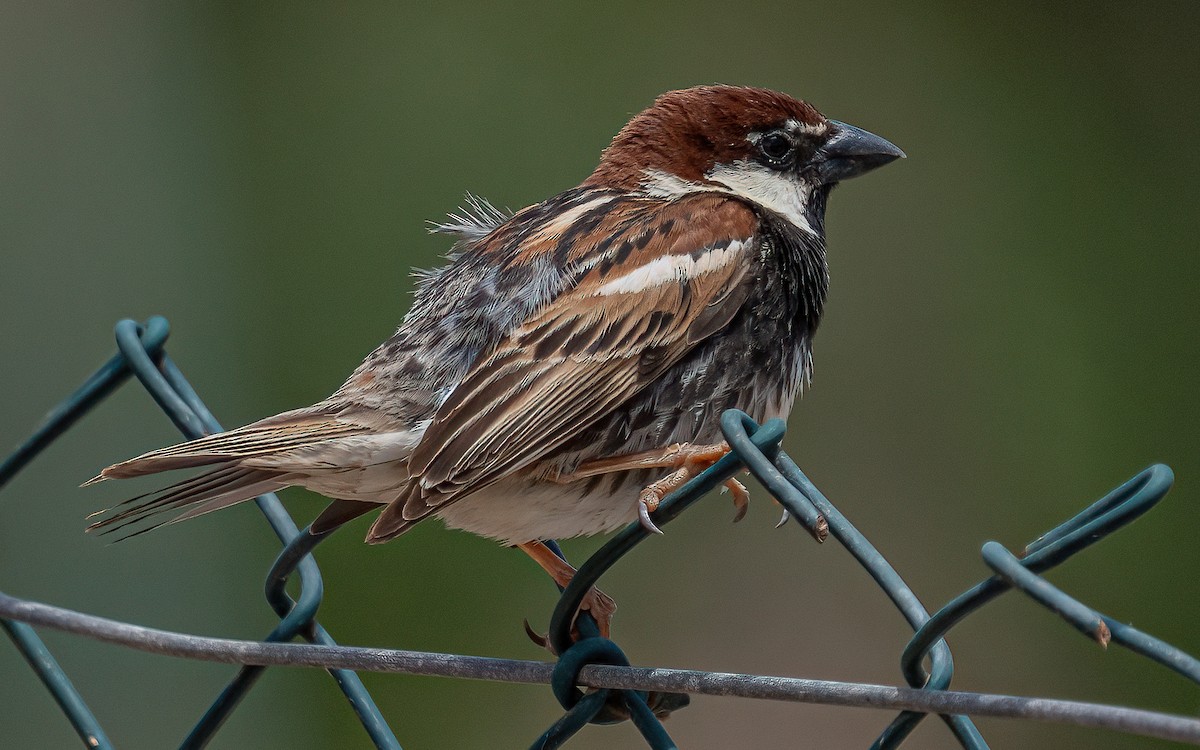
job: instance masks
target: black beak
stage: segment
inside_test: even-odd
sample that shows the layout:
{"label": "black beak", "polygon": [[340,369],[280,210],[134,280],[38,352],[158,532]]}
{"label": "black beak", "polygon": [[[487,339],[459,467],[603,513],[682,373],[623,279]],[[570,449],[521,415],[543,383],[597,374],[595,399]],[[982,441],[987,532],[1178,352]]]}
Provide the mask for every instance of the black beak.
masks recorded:
{"label": "black beak", "polygon": [[865,130],[834,120],[828,120],[833,129],[833,136],[815,153],[811,162],[820,184],[830,185],[860,175],[905,156],[904,152],[888,141]]}

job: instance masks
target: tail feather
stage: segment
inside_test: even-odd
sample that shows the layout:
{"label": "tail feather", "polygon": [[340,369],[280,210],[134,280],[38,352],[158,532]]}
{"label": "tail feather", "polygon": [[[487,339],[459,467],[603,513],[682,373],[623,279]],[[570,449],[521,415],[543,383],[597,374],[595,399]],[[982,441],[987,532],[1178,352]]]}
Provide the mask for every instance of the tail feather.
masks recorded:
{"label": "tail feather", "polygon": [[161,519],[123,535],[118,539],[128,539],[159,527],[226,507],[289,485],[297,478],[291,474],[230,466],[224,466],[159,490],[136,497],[88,517],[106,516],[88,526],[86,531],[107,534],[128,529],[172,511],[183,511],[176,516]]}
{"label": "tail feather", "polygon": [[[108,534],[122,530],[125,539],[165,525],[202,515],[343,467],[359,469],[403,457],[415,439],[409,430],[379,431],[366,422],[357,422],[325,403],[277,415],[243,427],[155,450],[106,468],[83,486],[114,478],[129,478],[183,468],[210,467],[199,475],[125,501],[88,517],[95,520],[86,531]],[[346,515],[343,510],[326,520],[333,521]],[[364,511],[356,507],[356,515]]]}
{"label": "tail feather", "polygon": [[190,508],[174,518],[167,521],[165,525],[169,525],[210,513],[283,488],[289,486],[292,476],[271,474],[266,478],[250,484],[243,485],[212,497],[199,504],[192,503]]}
{"label": "tail feather", "polygon": [[223,481],[241,470],[236,466],[227,466],[198,475],[181,481],[125,500],[112,507],[89,514],[88,519],[111,514],[107,520],[92,525],[99,527],[106,524],[122,520],[135,514],[147,512],[190,493],[201,493],[217,482]]}
{"label": "tail feather", "polygon": [[363,425],[341,420],[328,415],[296,412],[278,416],[226,432],[219,433],[155,450],[105,468],[100,474],[83,484],[87,486],[108,479],[137,477],[176,469],[189,468],[233,461],[276,453],[333,439],[370,432]]}

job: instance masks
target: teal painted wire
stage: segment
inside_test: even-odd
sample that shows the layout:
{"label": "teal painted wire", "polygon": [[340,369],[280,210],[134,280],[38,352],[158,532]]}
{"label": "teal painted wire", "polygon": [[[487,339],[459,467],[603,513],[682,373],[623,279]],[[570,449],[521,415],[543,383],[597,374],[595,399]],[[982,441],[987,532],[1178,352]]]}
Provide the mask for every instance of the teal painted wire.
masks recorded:
{"label": "teal painted wire", "polygon": [[[733,451],[664,500],[652,518],[661,527],[745,465],[817,540],[831,532],[867,570],[917,631],[901,659],[907,681],[926,690],[947,687],[953,667],[943,636],[953,625],[1014,585],[1094,638],[1103,622],[1113,640],[1200,683],[1200,661],[1166,643],[1086,607],[1037,576],[1144,513],[1164,496],[1174,480],[1169,468],[1156,464],[1028,546],[1023,560],[992,541],[983,547],[984,560],[998,573],[957,597],[931,617],[889,564],[829,502],[779,447],[785,426],[777,419],[759,427],[746,415],[731,409],[723,415],[722,427]],[[0,465],[0,488],[42,450],[134,373],[185,435],[195,437],[222,429],[175,365],[161,350],[169,332],[165,318],[153,317],[143,327],[124,320],[117,325],[118,353],[47,417],[45,423]],[[282,621],[266,640],[289,640],[297,634],[323,646],[335,643],[314,619],[322,597],[321,577],[310,552],[323,538],[299,531],[273,494],[256,501],[284,546],[267,578],[266,596]],[[88,747],[112,747],[93,715],[30,625],[3,619],[5,630],[54,696]],[[616,697],[653,748],[675,747],[641,692],[605,689],[582,695],[535,747],[558,747],[588,722],[610,714]],[[635,523],[590,558],[563,592],[551,622],[551,639],[565,658],[571,649],[570,618],[588,590],[608,568],[649,534]],[[354,671],[330,669],[378,748],[400,748]],[[262,671],[262,667],[245,667],[192,732],[184,747],[203,747]],[[875,747],[897,747],[925,714],[905,711],[876,742]],[[965,748],[987,748],[969,720],[962,716],[943,716]],[[584,613],[577,622],[582,641],[600,642],[594,621]],[[286,581],[296,569],[301,575],[301,596],[295,602],[285,593]],[[576,671],[594,657],[577,653]],[[931,672],[927,677],[920,663],[929,655]]]}
{"label": "teal painted wire", "polygon": [[[760,481],[774,488],[775,497],[792,515],[815,513],[827,523],[828,530],[864,568],[891,600],[911,627],[918,629],[929,617],[923,605],[895,570],[866,538],[816,487],[785,452],[779,451],[774,457],[773,466],[786,482],[780,483],[774,473],[765,471],[760,460],[750,461],[749,468]],[[732,448],[743,455],[754,456],[757,434],[770,426],[771,422],[759,428],[746,414],[732,410],[723,415],[723,431]],[[953,661],[949,648],[943,640],[933,646],[931,678],[912,686],[927,689],[947,689],[953,672]],[[902,712],[877,739],[872,748],[897,748],[925,716],[917,712]],[[971,720],[966,716],[940,715],[963,747],[969,750],[986,750],[987,745]]]}
{"label": "teal painted wire", "polygon": [[86,747],[96,750],[112,750],[113,746],[97,719],[72,683],[31,626],[23,623],[0,618],[0,623],[25,659],[43,683],[63,712]]}
{"label": "teal painted wire", "polygon": [[[631,523],[583,563],[562,593],[551,618],[549,637],[562,663],[588,644],[598,634],[590,617],[581,616],[577,625],[582,637],[579,643],[573,643],[571,637],[572,619],[587,592],[609,568],[651,534],[638,523]],[[688,507],[736,473],[743,466],[736,453],[729,453],[705,471],[665,497],[650,518],[660,527],[677,517]],[[630,716],[649,745],[657,750],[675,747],[643,696],[625,691],[624,699]],[[534,748],[559,746],[565,738],[579,729],[578,718],[586,714],[589,721],[599,714],[606,701],[594,698],[589,695],[587,712],[578,709],[578,703],[568,709],[568,713],[535,743]],[[786,428],[782,420],[773,420],[754,437],[755,450],[775,452]],[[672,702],[676,696],[666,695],[663,701]]]}
{"label": "teal painted wire", "polygon": [[[584,562],[562,593],[551,618],[549,637],[556,653],[566,657],[575,645],[571,638],[572,621],[587,592],[609,568],[651,534],[637,522],[626,527]],[[688,507],[732,476],[743,466],[736,453],[729,453],[711,467],[665,497],[651,517],[654,523],[660,527],[677,517]],[[665,739],[647,735],[643,727],[662,726],[647,707],[642,711],[645,702],[640,696],[626,697],[629,704],[641,703],[637,710],[643,736],[655,748],[673,748],[663,729]],[[757,450],[776,450],[785,430],[783,420],[773,420],[754,437]],[[573,706],[562,720],[542,736],[534,747],[557,747],[546,742],[558,742],[562,732],[574,727],[578,714]],[[579,627],[584,640],[599,634],[583,629],[594,627],[590,617],[580,617]],[[589,705],[595,704],[598,713],[603,700],[597,703],[591,698]]]}
{"label": "teal painted wire", "polygon": [[[124,357],[117,353],[86,380],[83,385],[55,408],[33,434],[0,464],[0,489],[48,446],[124,382],[132,373]],[[96,748],[111,748],[112,744],[78,691],[33,629],[22,623],[0,620],[0,624],[63,711],[69,721],[86,746]],[[153,317],[140,332],[139,344],[149,357],[158,359],[169,333],[169,325],[163,317]]]}
{"label": "teal painted wire", "polygon": [[[266,591],[268,601],[282,620],[264,640],[282,643],[300,634],[310,641],[331,645],[336,642],[313,621],[323,596],[323,581],[315,561],[308,553],[310,536],[303,536],[274,493],[258,496],[255,501],[276,535],[285,546],[280,556],[288,559],[291,565],[282,577],[269,576]],[[133,321],[125,320],[116,324],[117,345],[132,372],[185,436],[192,438],[224,430],[172,361],[164,355],[156,363],[140,344],[139,327]],[[208,743],[262,674],[264,667],[246,666],[239,671],[193,728],[181,745],[181,750],[198,750]],[[357,674],[343,670],[329,670],[375,745],[386,750],[399,750],[400,746]],[[291,570],[299,570],[301,584],[299,600],[294,602],[283,590]],[[299,547],[305,547],[304,554],[293,554]]]}
{"label": "teal painted wire", "polygon": [[1052,586],[1048,581],[1024,568],[1018,559],[997,542],[989,541],[984,544],[981,551],[986,564],[1013,586],[1017,587],[1035,601],[1057,612],[1066,622],[1102,645],[1106,646],[1110,635],[1101,615],[1085,605]]}
{"label": "teal painted wire", "polygon": [[556,750],[561,747],[572,737],[584,728],[596,714],[602,710],[608,699],[611,691],[607,689],[602,689],[587,694],[581,699],[548,729],[533,745],[531,750]]}
{"label": "teal painted wire", "polygon": [[[580,672],[585,666],[601,664],[629,667],[629,661],[619,647],[612,641],[594,634],[594,621],[589,617],[580,639],[561,655],[554,669],[551,681],[552,691],[567,713],[533,743],[531,750],[546,750],[559,747],[589,723],[613,723],[631,719],[651,750],[677,750],[677,746],[671,738],[647,702],[648,694],[639,691],[602,689],[585,694],[576,686]],[[686,705],[687,701],[684,695],[685,700],[675,706]]]}
{"label": "teal painted wire", "polygon": [[630,714],[630,719],[653,750],[677,750],[677,746],[670,737],[659,719],[649,706],[644,696],[633,691],[624,691],[627,708]]}
{"label": "teal painted wire", "polygon": [[170,385],[158,370],[158,365],[164,355],[152,357],[141,344],[142,326],[132,320],[126,319],[118,322],[115,327],[115,336],[119,352],[124,358],[130,370],[163,411],[187,438],[197,438],[215,431],[202,423],[199,416],[189,408],[186,402]]}
{"label": "teal painted wire", "polygon": [[[822,540],[827,526],[885,591],[913,627],[918,628],[928,617],[928,613],[900,577],[866,539],[816,488],[778,446],[787,428],[782,420],[774,419],[760,426],[745,413],[731,409],[722,414],[722,429],[732,451],[705,471],[665,498],[651,518],[658,526],[667,523],[705,494],[746,466],[814,537]],[[570,646],[570,615],[576,611],[587,591],[620,558],[650,534],[635,522],[606,544],[582,565],[561,597],[551,619],[550,636],[557,652],[564,653]],[[917,712],[903,712],[876,744],[877,748],[897,747],[925,715]],[[987,746],[969,718],[962,716],[942,716],[962,745],[970,750],[986,750]],[[949,683],[953,668],[948,647],[942,642],[935,647],[934,677],[923,686],[927,689],[945,688]]]}
{"label": "teal painted wire", "polygon": [[1165,666],[1194,682],[1200,683],[1200,661],[1178,648],[1155,637],[1149,635],[1125,623],[1117,621],[1106,615],[1102,615],[1112,637],[1112,641]]}
{"label": "teal painted wire", "polygon": [[1075,516],[1046,533],[1026,547],[1025,556],[1030,565],[1045,566],[1038,569],[1045,570],[1136,519],[1154,507],[1171,489],[1174,479],[1172,469],[1162,464],[1156,464],[1148,467]]}
{"label": "teal painted wire", "polygon": [[1058,614],[1082,633],[1104,645],[1110,642],[1116,643],[1169,668],[1194,682],[1200,682],[1200,661],[1177,648],[1163,641],[1096,611],[1076,600],[1031,571],[1014,555],[997,542],[988,542],[983,546],[982,555],[986,563],[1011,585],[1021,590],[1036,602]]}
{"label": "teal painted wire", "polygon": [[[185,435],[193,438],[222,429],[175,365],[161,350],[170,331],[166,319],[156,315],[141,326],[130,320],[120,321],[115,328],[119,351],[54,411],[29,439],[0,465],[1,487],[40,452],[133,374]],[[280,576],[268,582],[268,600],[283,620],[267,639],[288,640],[298,634],[321,645],[336,645],[326,631],[313,621],[323,590],[320,573],[307,548],[304,555],[291,555],[288,569],[272,568]],[[6,631],[64,711],[72,725],[90,747],[112,747],[91,711],[34,631],[27,625],[3,620]],[[399,750],[399,744],[358,677],[350,670],[334,669],[330,671],[377,748]],[[262,667],[247,667],[233,680],[185,741],[184,747],[197,748],[206,744],[261,673]],[[279,539],[287,545],[281,557],[294,553],[293,540],[300,545],[308,544],[277,499],[272,494],[255,500]],[[301,577],[301,596],[295,603],[283,591],[288,575],[298,567]]]}
{"label": "teal painted wire", "polygon": [[[300,599],[294,603],[284,590],[291,573],[299,567],[303,578],[303,567],[313,559],[308,555],[327,535],[313,536],[306,527],[281,551],[267,576],[265,589],[268,600],[282,620],[263,641],[268,642],[287,642],[299,634],[314,644],[333,646],[337,643],[313,618],[322,594],[321,587],[302,586]],[[241,668],[181,746],[181,750],[203,747],[265,670],[263,666],[249,665]],[[400,750],[399,744],[356,673],[350,670],[333,668],[328,670],[343,691],[360,721],[377,747],[389,750]]]}
{"label": "teal painted wire", "polygon": [[[1173,474],[1168,467],[1158,464],[1147,468],[1072,518],[1041,537],[1027,547],[1027,555],[1020,563],[1033,573],[1045,572],[1090,545],[1141,516],[1163,498],[1173,484]],[[1009,589],[1011,585],[999,576],[993,576],[960,594],[935,613],[923,627],[919,629],[904,650],[901,660],[902,670],[910,684],[924,674],[921,663],[931,645],[966,617]],[[1163,658],[1175,658],[1165,654]]]}
{"label": "teal painted wire", "polygon": [[[560,657],[555,667],[551,682],[552,691],[558,700],[568,711],[573,710],[576,704],[586,696],[577,686],[578,676],[583,667],[592,664],[601,664],[621,666],[629,666],[629,662],[620,648],[609,639],[592,636],[581,639]],[[615,723],[611,720],[605,723]]]}
{"label": "teal painted wire", "polygon": [[[658,668],[617,667],[589,664],[580,674],[579,682],[590,687],[655,691],[675,690],[686,693],[802,702],[822,705],[870,708],[905,708],[927,713],[977,714],[982,716],[1052,722],[1200,745],[1200,719],[1120,706],[1043,698],[947,691],[930,691],[882,685]],[[154,629],[94,616],[37,602],[17,599],[0,592],[0,617],[154,654],[228,664],[253,664],[330,668],[520,683],[549,683],[556,665],[540,662],[374,648],[249,641],[211,638]]]}
{"label": "teal painted wire", "polygon": [[[794,518],[819,542],[824,542],[828,534],[828,520],[802,489],[798,490],[795,477],[787,477],[776,465],[783,455],[777,442],[760,449],[750,437],[765,429],[771,435],[777,430],[781,441],[786,426],[783,420],[775,419],[768,422],[761,427],[745,413],[735,410],[728,410],[722,417],[723,433],[732,450],[752,474],[786,509],[790,518]],[[811,487],[801,473],[798,479]]]}
{"label": "teal painted wire", "polygon": [[[614,642],[602,637],[595,619],[587,611],[578,612],[574,626],[579,639],[560,655],[551,682],[552,691],[567,712],[535,741],[530,750],[549,750],[560,747],[589,723],[609,724],[631,719],[652,750],[678,750],[648,702],[648,694],[638,691],[601,689],[585,694],[576,687],[577,677],[584,666],[601,663],[629,666],[628,660]],[[655,695],[655,704],[664,707],[664,715],[689,704],[688,695],[660,693]],[[545,545],[563,561],[567,559],[555,540],[546,540]],[[559,587],[561,595],[565,589]]]}
{"label": "teal painted wire", "polygon": [[[117,354],[100,367],[79,389],[53,409],[34,433],[0,464],[0,489],[44,449],[117,388],[132,374],[123,355]],[[156,316],[148,320],[141,337],[141,345],[150,357],[157,359],[169,334],[169,326],[164,318]]]}

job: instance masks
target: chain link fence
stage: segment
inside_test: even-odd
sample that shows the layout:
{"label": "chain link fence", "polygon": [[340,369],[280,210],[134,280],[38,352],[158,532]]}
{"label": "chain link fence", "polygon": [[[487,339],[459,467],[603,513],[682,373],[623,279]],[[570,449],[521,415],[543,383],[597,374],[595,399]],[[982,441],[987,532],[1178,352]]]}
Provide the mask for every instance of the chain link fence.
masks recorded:
{"label": "chain link fence", "polygon": [[[649,533],[637,523],[625,528],[586,561],[560,598],[551,619],[549,639],[559,657],[556,663],[340,646],[315,618],[323,596],[322,577],[311,552],[325,537],[299,529],[273,493],[259,497],[256,504],[283,546],[266,577],[265,595],[280,623],[259,642],[209,638],[140,627],[0,594],[0,624],[63,711],[87,748],[114,748],[98,720],[36,632],[35,627],[55,629],[148,652],[239,665],[238,670],[181,743],[180,748],[202,748],[212,739],[269,665],[311,666],[326,669],[351,705],[371,742],[378,748],[402,747],[356,673],[368,671],[549,684],[565,714],[532,744],[534,748],[558,748],[588,725],[632,720],[650,748],[676,748],[659,719],[687,705],[689,693],[898,710],[898,715],[880,734],[873,748],[899,748],[920,721],[935,714],[965,749],[988,748],[971,716],[990,716],[1061,722],[1200,745],[1200,719],[1116,706],[1060,700],[950,691],[954,665],[945,637],[950,630],[1007,591],[1021,592],[1103,647],[1115,643],[1200,684],[1200,661],[1173,646],[1097,611],[1049,583],[1041,575],[1147,512],[1166,495],[1174,479],[1168,466],[1152,465],[1015,554],[994,541],[982,545],[982,559],[993,573],[930,615],[901,577],[846,517],[816,488],[780,446],[786,428],[780,419],[759,425],[740,411],[724,413],[721,425],[732,452],[666,498],[651,517],[660,528],[742,469],[754,475],[816,543],[833,536],[861,565],[915,631],[899,660],[906,687],[667,669],[633,667],[615,642],[602,637],[586,612],[576,620],[574,638],[571,619],[589,588]],[[0,488],[65,431],[131,377],[135,377],[186,437],[195,438],[222,429],[165,351],[167,320],[156,316],[141,325],[127,319],[116,324],[118,353],[52,412],[32,436],[0,465]],[[291,577],[298,577],[299,593],[294,600],[285,590]]]}

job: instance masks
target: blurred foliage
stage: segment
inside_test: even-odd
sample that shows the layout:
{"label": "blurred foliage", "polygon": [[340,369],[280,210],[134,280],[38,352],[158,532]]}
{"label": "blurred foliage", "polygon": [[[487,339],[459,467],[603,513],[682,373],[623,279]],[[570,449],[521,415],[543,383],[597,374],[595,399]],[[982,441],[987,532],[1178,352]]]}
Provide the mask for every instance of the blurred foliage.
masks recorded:
{"label": "blurred foliage", "polygon": [[[910,159],[839,189],[829,212],[832,300],[818,343],[816,384],[794,413],[787,449],[934,607],[984,574],[977,548],[990,537],[1017,548],[1153,460],[1173,465],[1178,486],[1157,511],[1051,576],[1085,601],[1198,653],[1200,479],[1197,314],[1197,24],[1198,4],[858,3],[353,4],[8,4],[0,30],[0,439],[12,444],[114,348],[108,333],[116,318],[164,313],[175,325],[171,352],[222,420],[233,425],[321,398],[399,321],[409,302],[409,267],[436,264],[447,243],[424,229],[471,190],[515,209],[577,183],[621,124],[663,90],[714,81],[776,87],[895,141]],[[895,683],[906,629],[875,588],[834,544],[818,547],[794,528],[772,531],[776,511],[761,493],[748,521],[730,528],[727,499],[706,501],[612,572],[604,588],[622,604],[614,635],[635,663]],[[97,467],[173,440],[172,429],[144,395],[127,389],[71,433],[7,490],[0,504],[0,587],[15,594],[158,627],[238,637],[261,637],[273,623],[259,588],[276,546],[252,507],[238,508],[112,547],[82,536],[82,515],[138,488],[76,489]],[[521,554],[430,524],[383,548],[360,545],[363,521],[320,550],[328,594],[320,619],[345,643],[540,658],[519,628],[522,616],[544,626],[554,589]],[[1033,604],[1009,597],[955,631],[956,687],[1121,702],[1194,714],[1200,699],[1194,685],[1115,649],[1105,654]],[[230,673],[229,668],[168,660],[50,634],[48,641],[121,747],[165,747],[177,742]],[[405,747],[522,747],[559,714],[547,688],[366,676]],[[861,711],[699,698],[669,726],[684,747],[865,746],[888,717]],[[324,673],[272,670],[220,735],[214,748],[366,746],[351,714]],[[68,725],[12,650],[0,645],[0,734],[11,747],[73,747]],[[1039,725],[982,720],[994,747],[1158,747],[1160,743]],[[637,746],[633,731],[624,727],[589,729],[572,748]],[[912,745],[949,748],[945,731],[929,721]],[[284,495],[301,518],[317,512],[318,499],[295,490]],[[585,539],[566,545],[579,558],[599,542]]]}

